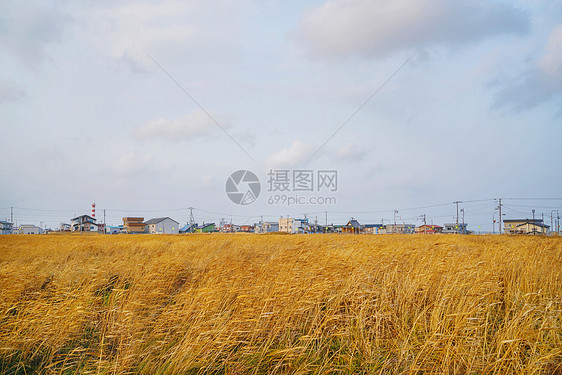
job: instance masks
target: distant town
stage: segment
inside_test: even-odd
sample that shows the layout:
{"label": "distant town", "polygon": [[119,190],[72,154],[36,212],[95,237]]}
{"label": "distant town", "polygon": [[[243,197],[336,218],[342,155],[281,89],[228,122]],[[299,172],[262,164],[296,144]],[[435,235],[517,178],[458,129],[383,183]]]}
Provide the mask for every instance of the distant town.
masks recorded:
{"label": "distant town", "polygon": [[[177,234],[222,232],[227,233],[265,233],[310,234],[319,233],[368,234],[475,234],[464,220],[441,225],[427,224],[418,225],[405,223],[376,224],[372,223],[361,223],[352,217],[347,223],[323,225],[319,224],[317,220],[312,221],[308,218],[281,217],[278,221],[260,221],[251,225],[247,224],[239,225],[223,220],[219,223],[196,223],[192,218],[187,224],[182,224],[170,217],[151,218],[147,220],[143,217],[123,217],[121,225],[110,225],[98,222],[95,216],[95,204],[93,203],[91,215],[84,214],[70,219],[68,223],[60,223],[60,227],[56,228],[45,229],[35,225],[21,225],[17,226],[8,221],[0,221],[0,234],[41,234],[67,232],[114,234]],[[500,221],[498,233],[532,235],[559,234],[559,221],[551,231],[550,226],[545,224],[543,219],[516,218],[503,220],[503,229]]]}

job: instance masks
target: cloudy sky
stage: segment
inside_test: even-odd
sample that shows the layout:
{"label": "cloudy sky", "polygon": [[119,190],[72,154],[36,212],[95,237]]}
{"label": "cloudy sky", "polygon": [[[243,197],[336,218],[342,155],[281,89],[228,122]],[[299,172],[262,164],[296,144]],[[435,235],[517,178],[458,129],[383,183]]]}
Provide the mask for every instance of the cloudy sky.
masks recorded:
{"label": "cloudy sky", "polygon": [[[495,198],[562,198],[562,1],[542,0],[497,1],[459,0],[335,0],[287,1],[249,0],[170,1],[5,1],[0,4],[0,146],[4,157],[0,167],[0,219],[9,218],[12,205],[18,222],[54,226],[76,214],[89,213],[91,202],[106,210],[108,222],[116,224],[123,215],[170,216],[184,223],[188,217],[187,207],[195,207],[196,220],[216,221],[223,217],[241,222],[307,213],[323,222],[328,210],[331,222],[355,217],[372,222],[398,218],[418,223],[421,213],[437,223],[450,222],[457,208],[449,203],[460,199],[473,229],[490,230]],[[292,206],[268,204],[267,173],[271,170],[338,170],[337,204],[305,204]],[[259,200],[245,207],[232,203],[224,192],[228,175],[242,168],[255,172],[263,183]],[[508,217],[530,216],[532,208],[548,217],[553,209],[562,208],[562,200],[506,200]]]}

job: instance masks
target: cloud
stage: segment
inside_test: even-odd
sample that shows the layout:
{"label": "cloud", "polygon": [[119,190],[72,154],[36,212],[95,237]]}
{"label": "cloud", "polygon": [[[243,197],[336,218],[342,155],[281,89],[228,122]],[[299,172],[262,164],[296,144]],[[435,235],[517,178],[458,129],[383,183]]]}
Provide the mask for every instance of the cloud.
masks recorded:
{"label": "cloud", "polygon": [[562,75],[562,24],[553,30],[549,37],[546,48],[546,52],[543,56],[538,62],[538,66],[548,75],[559,79]]}
{"label": "cloud", "polygon": [[362,160],[366,156],[367,152],[353,144],[349,144],[337,150],[335,155],[336,159],[342,160],[357,161]]}
{"label": "cloud", "polygon": [[151,163],[152,159],[150,155],[143,154],[139,154],[135,152],[131,151],[121,155],[116,163],[113,168],[113,171],[116,175],[125,176],[131,175],[141,171],[147,168],[147,165]]}
{"label": "cloud", "polygon": [[548,40],[543,56],[529,67],[526,72],[516,79],[506,82],[501,86],[493,106],[494,108],[509,107],[518,112],[532,108],[551,99],[562,95],[562,25],[558,25],[550,34]]}
{"label": "cloud", "polygon": [[47,58],[46,46],[50,43],[57,40],[61,37],[69,18],[58,9],[52,6],[46,6],[44,2],[28,1],[24,2],[16,1],[11,2],[9,1],[0,6],[0,24],[2,28],[0,35],[0,43],[5,51],[17,58],[23,64],[30,67],[35,67]]}
{"label": "cloud", "polygon": [[221,0],[211,0],[204,2],[169,0],[161,1],[145,0],[132,2],[92,2],[89,7],[82,4],[71,6],[69,11],[77,21],[84,38],[103,54],[130,67],[131,70],[145,72],[155,68],[147,54],[153,55],[157,58],[163,57],[173,61],[172,57],[183,56],[184,64],[229,55],[233,48],[237,47],[241,19],[243,12],[242,6],[247,1]]}
{"label": "cloud", "polygon": [[[215,130],[216,124],[204,113],[200,111],[172,120],[161,118],[150,121],[133,132],[134,137],[140,140],[162,139],[171,141],[186,140],[207,136],[210,132]],[[222,124],[223,128],[228,127]]]}
{"label": "cloud", "polygon": [[21,89],[13,87],[11,84],[4,82],[0,82],[0,103],[5,102],[12,101],[16,101],[26,96],[26,92]]}
{"label": "cloud", "polygon": [[203,186],[212,186],[214,182],[214,176],[210,174],[209,174],[202,177],[201,182]]}
{"label": "cloud", "polygon": [[266,161],[266,168],[291,168],[296,166],[306,160],[306,158],[310,156],[312,150],[312,146],[308,144],[303,143],[297,140],[292,143],[290,147],[283,149],[272,154]]}
{"label": "cloud", "polygon": [[529,20],[527,15],[507,2],[466,0],[461,1],[439,0],[397,0],[393,1],[375,0],[328,0],[322,5],[314,9],[303,18],[298,35],[305,50],[316,57],[335,58],[354,56],[369,57],[386,56],[402,49],[421,48],[436,45],[455,47],[480,41],[491,36],[507,33],[524,34],[529,30]]}

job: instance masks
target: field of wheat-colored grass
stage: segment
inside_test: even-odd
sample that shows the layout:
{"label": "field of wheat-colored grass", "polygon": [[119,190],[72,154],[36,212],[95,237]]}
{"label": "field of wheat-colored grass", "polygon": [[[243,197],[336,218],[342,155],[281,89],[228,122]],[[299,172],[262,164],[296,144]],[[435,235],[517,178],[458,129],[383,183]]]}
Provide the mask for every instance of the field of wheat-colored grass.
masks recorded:
{"label": "field of wheat-colored grass", "polygon": [[562,373],[562,238],[489,236],[248,235],[199,235],[178,236],[138,235],[80,235],[0,236],[0,373],[70,374],[75,373],[117,374],[130,373],[157,374],[263,374],[448,373],[541,374]]}

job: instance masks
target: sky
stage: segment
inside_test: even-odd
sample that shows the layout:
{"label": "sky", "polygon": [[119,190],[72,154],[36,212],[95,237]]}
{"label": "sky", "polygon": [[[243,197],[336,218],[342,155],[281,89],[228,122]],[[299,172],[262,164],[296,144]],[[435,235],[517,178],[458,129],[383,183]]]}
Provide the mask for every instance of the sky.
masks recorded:
{"label": "sky", "polygon": [[[55,227],[77,215],[90,213],[90,205],[96,201],[98,219],[105,209],[107,224],[119,224],[124,215],[169,216],[185,224],[193,206],[195,221],[251,223],[288,215],[341,223],[354,216],[364,223],[401,222],[420,224],[425,213],[427,222],[439,224],[456,220],[456,200],[471,230],[491,231],[498,201],[494,198],[503,198],[505,218],[531,217],[533,208],[549,224],[552,210],[562,210],[562,1],[542,0],[497,1],[457,0],[314,0],[310,1],[226,0],[190,1],[6,1],[0,4],[0,147],[4,158],[0,166],[0,220],[9,219],[12,206],[16,223]],[[243,205],[232,202],[225,191],[226,180],[237,170],[250,170],[260,179],[260,194],[254,202]],[[295,190],[295,175],[301,171],[312,171],[314,192]],[[318,189],[320,171],[336,171],[336,189]],[[288,190],[281,190],[277,172],[286,171],[292,179]],[[247,192],[248,184],[243,180],[236,188]]]}

